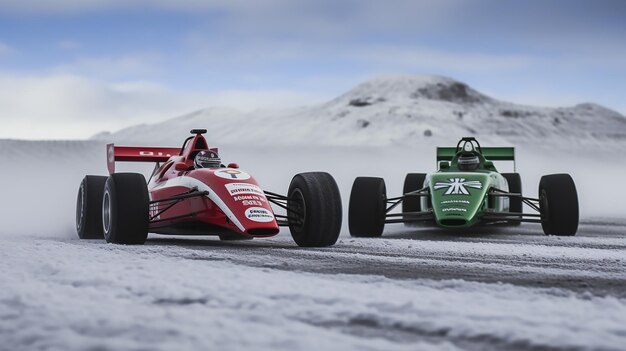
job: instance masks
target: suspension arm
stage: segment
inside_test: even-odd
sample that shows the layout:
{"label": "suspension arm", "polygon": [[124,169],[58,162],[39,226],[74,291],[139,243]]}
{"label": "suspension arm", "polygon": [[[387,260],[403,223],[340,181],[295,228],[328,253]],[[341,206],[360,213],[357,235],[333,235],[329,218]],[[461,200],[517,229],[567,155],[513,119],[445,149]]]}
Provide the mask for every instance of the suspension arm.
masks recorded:
{"label": "suspension arm", "polygon": [[162,202],[166,202],[170,201],[179,200],[195,197],[205,196],[209,194],[209,192],[207,191],[199,191],[195,188],[193,189],[192,189],[188,192],[161,199],[150,201],[150,204],[153,204]]}
{"label": "suspension arm", "polygon": [[507,197],[521,198],[522,202],[530,207],[535,211],[540,212],[539,204],[541,200],[536,198],[525,197],[518,193],[511,193],[495,188],[489,193],[490,196]]}
{"label": "suspension arm", "polygon": [[[188,192],[157,200],[150,201],[150,207],[158,203],[162,204],[167,203],[167,205],[157,213],[151,216],[149,220],[153,223],[157,222],[162,220],[153,220],[157,218],[181,201],[185,199],[196,197],[205,196],[210,193],[207,191],[198,191],[197,188],[193,188]],[[169,218],[164,220],[175,219],[173,218]]]}

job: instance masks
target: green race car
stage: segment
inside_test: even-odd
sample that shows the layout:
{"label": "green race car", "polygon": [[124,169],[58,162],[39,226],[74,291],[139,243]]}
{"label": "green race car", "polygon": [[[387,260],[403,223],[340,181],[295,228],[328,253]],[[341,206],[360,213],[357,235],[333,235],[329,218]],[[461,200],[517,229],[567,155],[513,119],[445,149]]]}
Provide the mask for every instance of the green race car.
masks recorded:
{"label": "green race car", "polygon": [[[493,161],[515,161],[514,147],[482,147],[474,137],[460,139],[456,147],[437,147],[438,171],[430,174],[410,173],[405,178],[403,196],[387,198],[384,179],[372,177],[357,177],[353,185],[349,205],[349,230],[353,237],[377,237],[381,235],[386,223],[404,223],[408,225],[430,224],[449,229],[473,227],[478,224],[502,224],[514,226],[524,222],[541,223],[545,235],[573,236],[577,232],[579,216],[577,191],[572,177],[568,174],[545,175],[540,179],[538,198],[530,198],[522,195],[521,179],[518,173],[499,173],[495,167]],[[523,213],[524,204],[536,213]],[[401,204],[401,213],[391,212]]]}

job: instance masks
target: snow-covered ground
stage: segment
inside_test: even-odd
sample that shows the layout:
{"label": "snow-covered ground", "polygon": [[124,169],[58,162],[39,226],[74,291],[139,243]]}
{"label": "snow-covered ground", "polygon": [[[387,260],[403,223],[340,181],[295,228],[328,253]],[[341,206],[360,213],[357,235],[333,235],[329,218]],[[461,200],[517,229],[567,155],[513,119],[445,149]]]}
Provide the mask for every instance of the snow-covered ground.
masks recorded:
{"label": "snow-covered ground", "polygon": [[[213,246],[211,240],[189,246],[183,241],[161,245],[158,241],[142,247],[110,245],[100,241],[84,242],[72,239],[3,236],[1,245],[0,338],[3,342],[0,350],[199,350],[205,349],[328,350],[364,350],[549,349],[621,349],[626,341],[626,298],[579,293],[557,288],[532,288],[507,284],[471,282],[459,279],[419,279],[420,271],[413,272],[417,279],[392,279],[380,275],[311,273],[299,271],[299,262],[324,254],[329,259],[318,259],[324,263],[332,262],[335,255],[346,255],[345,249],[364,250],[360,241],[343,241],[331,249],[295,249],[286,237],[271,239],[264,244],[280,248],[272,256],[255,254],[251,243],[231,244],[227,247]],[[415,253],[420,252],[421,241],[395,240],[404,249],[392,253],[410,261],[408,245],[415,245]],[[542,246],[518,244],[520,250],[526,249],[535,259],[542,256]],[[386,246],[386,240],[368,240],[364,246],[374,253]],[[234,263],[233,260],[245,261],[246,254],[265,261],[266,266]],[[296,254],[300,258],[284,262],[280,250]],[[445,251],[446,241],[436,243],[439,251]],[[615,278],[626,279],[622,271],[613,273]],[[370,259],[371,264],[386,264],[376,259]],[[622,245],[613,255],[624,251]],[[482,243],[474,243],[473,247],[483,247]],[[278,260],[284,267],[275,268]]]}
{"label": "snow-covered ground", "polygon": [[[440,231],[391,225],[382,239],[353,239],[344,227],[337,246],[323,249],[298,249],[285,231],[275,238],[240,242],[223,242],[211,237],[179,238],[151,235],[146,246],[133,247],[78,240],[73,225],[77,187],[84,174],[106,174],[104,144],[100,142],[42,142],[0,141],[0,160],[4,169],[0,186],[3,202],[0,221],[0,350],[194,350],[198,349],[335,350],[471,349],[475,350],[580,349],[621,350],[626,343],[626,214],[623,209],[626,188],[619,185],[626,159],[621,150],[579,148],[570,152],[520,145],[517,166],[529,195],[535,195],[541,173],[571,172],[578,186],[583,222],[579,236],[570,238],[544,237],[539,226],[530,224],[504,231],[479,229],[458,236]],[[327,170],[336,177],[346,209],[352,180],[361,174],[385,177],[389,194],[399,194],[405,173],[434,170],[434,145],[394,146],[256,146],[240,143],[220,146],[222,159],[237,162],[267,189],[284,193],[294,173],[313,170]],[[126,164],[119,169],[149,171],[151,166]]]}

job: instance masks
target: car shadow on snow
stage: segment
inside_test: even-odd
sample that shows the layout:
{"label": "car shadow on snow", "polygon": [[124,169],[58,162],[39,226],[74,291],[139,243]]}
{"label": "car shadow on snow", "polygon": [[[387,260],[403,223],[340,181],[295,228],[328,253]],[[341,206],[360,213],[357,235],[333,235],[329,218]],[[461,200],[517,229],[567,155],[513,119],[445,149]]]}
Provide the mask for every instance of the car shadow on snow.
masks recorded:
{"label": "car shadow on snow", "polygon": [[196,237],[182,236],[178,237],[166,236],[149,235],[145,245],[168,245],[190,247],[202,247],[225,248],[253,249],[266,248],[296,249],[300,248],[293,242],[264,238],[257,238],[249,240],[221,240],[214,236],[204,236]]}
{"label": "car shadow on snow", "polygon": [[476,226],[469,228],[460,228],[452,229],[429,226],[406,226],[398,225],[390,226],[383,234],[382,238],[393,239],[407,239],[420,240],[443,241],[460,241],[469,240],[473,241],[477,240],[510,239],[514,240],[522,236],[544,237],[545,236],[540,226],[532,224],[523,224],[515,227],[500,225],[490,225]]}

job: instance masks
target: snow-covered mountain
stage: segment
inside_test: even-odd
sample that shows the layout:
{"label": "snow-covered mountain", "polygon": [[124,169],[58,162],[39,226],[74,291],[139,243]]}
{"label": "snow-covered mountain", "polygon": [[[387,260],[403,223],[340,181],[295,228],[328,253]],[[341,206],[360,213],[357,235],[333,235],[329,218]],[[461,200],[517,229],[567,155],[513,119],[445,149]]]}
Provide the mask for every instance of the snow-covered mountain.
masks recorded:
{"label": "snow-covered mountain", "polygon": [[213,143],[222,144],[246,143],[281,144],[363,145],[419,144],[449,143],[463,136],[475,136],[492,144],[514,144],[538,141],[549,144],[572,145],[580,143],[591,145],[619,144],[626,143],[626,118],[616,112],[595,104],[587,103],[571,107],[553,108],[526,106],[498,100],[484,95],[461,82],[446,77],[425,75],[399,75],[381,77],[361,84],[341,96],[321,105],[285,110],[263,110],[245,113],[226,108],[208,108],[155,124],[134,126],[114,133],[97,134],[94,139],[138,143],[177,143],[193,128],[207,128],[209,137]]}

